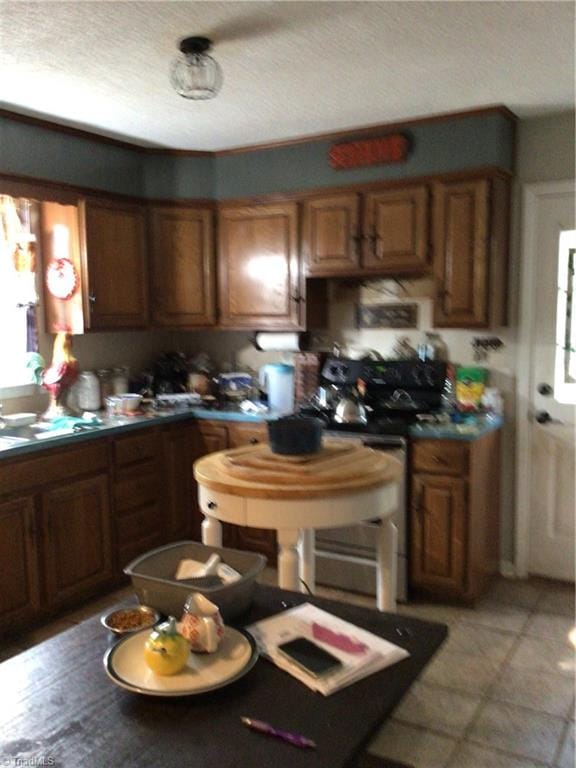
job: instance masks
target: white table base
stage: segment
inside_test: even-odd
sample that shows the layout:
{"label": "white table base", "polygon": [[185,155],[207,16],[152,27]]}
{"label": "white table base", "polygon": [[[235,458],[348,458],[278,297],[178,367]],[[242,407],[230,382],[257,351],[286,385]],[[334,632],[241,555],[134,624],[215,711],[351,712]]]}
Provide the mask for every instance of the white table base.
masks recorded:
{"label": "white table base", "polygon": [[[202,540],[205,545],[222,547],[222,521],[252,527],[276,529],[278,545],[278,583],[281,588],[294,591],[305,591],[302,582],[314,593],[315,585],[314,530],[320,528],[347,526],[377,517],[381,518],[376,554],[377,608],[382,611],[395,611],[396,606],[397,550],[397,529],[389,517],[396,509],[398,489],[394,483],[378,488],[343,496],[309,499],[268,499],[239,497],[212,491],[201,486],[199,490],[200,506],[205,517],[202,526]],[[291,522],[291,527],[285,527],[287,521]]]}

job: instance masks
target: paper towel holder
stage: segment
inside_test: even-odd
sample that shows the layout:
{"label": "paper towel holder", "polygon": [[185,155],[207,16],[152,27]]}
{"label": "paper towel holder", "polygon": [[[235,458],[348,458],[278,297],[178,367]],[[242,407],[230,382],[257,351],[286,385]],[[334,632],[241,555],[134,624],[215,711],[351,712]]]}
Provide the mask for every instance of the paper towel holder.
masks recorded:
{"label": "paper towel holder", "polygon": [[[305,351],[309,350],[311,341],[311,334],[307,332],[275,332],[257,331],[250,337],[250,342],[257,351],[270,351],[271,348],[267,345],[262,345],[263,340],[274,336],[277,337],[285,336],[288,343],[290,343],[290,351]],[[288,349],[284,346],[283,351]],[[278,348],[282,350],[282,347]]]}

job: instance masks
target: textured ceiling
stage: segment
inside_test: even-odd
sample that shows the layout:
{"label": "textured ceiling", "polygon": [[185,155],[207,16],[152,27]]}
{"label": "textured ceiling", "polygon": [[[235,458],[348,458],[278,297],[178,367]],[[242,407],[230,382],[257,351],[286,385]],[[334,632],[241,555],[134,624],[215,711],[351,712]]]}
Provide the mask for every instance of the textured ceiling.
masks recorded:
{"label": "textured ceiling", "polygon": [[[146,145],[188,149],[220,149],[500,103],[524,118],[574,107],[574,2],[379,2],[102,2],[98,1],[38,2],[0,0],[0,98],[3,108],[35,115]],[[191,102],[175,94],[167,74],[179,38],[199,33],[214,39],[214,56],[223,66],[225,81],[220,95],[213,101]]]}

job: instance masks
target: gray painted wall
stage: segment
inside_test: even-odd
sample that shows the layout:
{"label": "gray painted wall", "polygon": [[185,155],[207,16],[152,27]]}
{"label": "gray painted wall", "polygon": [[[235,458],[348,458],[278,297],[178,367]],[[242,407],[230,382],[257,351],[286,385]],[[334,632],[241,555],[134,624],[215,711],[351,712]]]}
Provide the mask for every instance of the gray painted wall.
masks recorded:
{"label": "gray painted wall", "polygon": [[377,166],[337,172],[327,163],[331,140],[306,142],[291,146],[218,157],[193,157],[151,155],[0,117],[0,172],[19,174],[114,192],[154,198],[230,198],[382,180],[399,179],[489,165],[513,169],[513,125],[498,113],[415,125],[405,130],[411,140],[411,150],[406,163]]}
{"label": "gray painted wall", "polygon": [[62,133],[0,117],[0,172],[19,174],[37,178],[83,186],[111,192],[140,196],[144,194],[143,175],[143,156],[140,152]]}
{"label": "gray painted wall", "polygon": [[382,180],[389,180],[454,171],[488,165],[495,165],[509,170],[513,169],[513,125],[500,114],[489,115],[415,125],[404,131],[410,138],[411,149],[407,162],[348,170],[334,170],[329,166],[328,153],[333,142],[329,140],[303,143],[281,148],[218,157],[216,164],[216,198],[221,199],[279,192],[294,191],[314,187],[326,187]]}

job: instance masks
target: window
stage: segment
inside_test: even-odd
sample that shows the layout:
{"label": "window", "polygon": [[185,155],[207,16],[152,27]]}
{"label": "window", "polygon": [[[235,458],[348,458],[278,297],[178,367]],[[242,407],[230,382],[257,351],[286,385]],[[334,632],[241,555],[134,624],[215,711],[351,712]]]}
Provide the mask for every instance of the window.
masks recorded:
{"label": "window", "polygon": [[560,402],[569,404],[576,403],[576,230],[561,232],[559,243],[557,310],[556,333],[555,378],[554,390],[556,399]]}
{"label": "window", "polygon": [[30,353],[37,351],[36,307],[37,303],[36,278],[37,239],[33,231],[33,223],[37,216],[37,206],[29,200],[0,195],[0,391],[4,397],[8,395],[11,388],[32,384],[32,372],[26,366]]}

